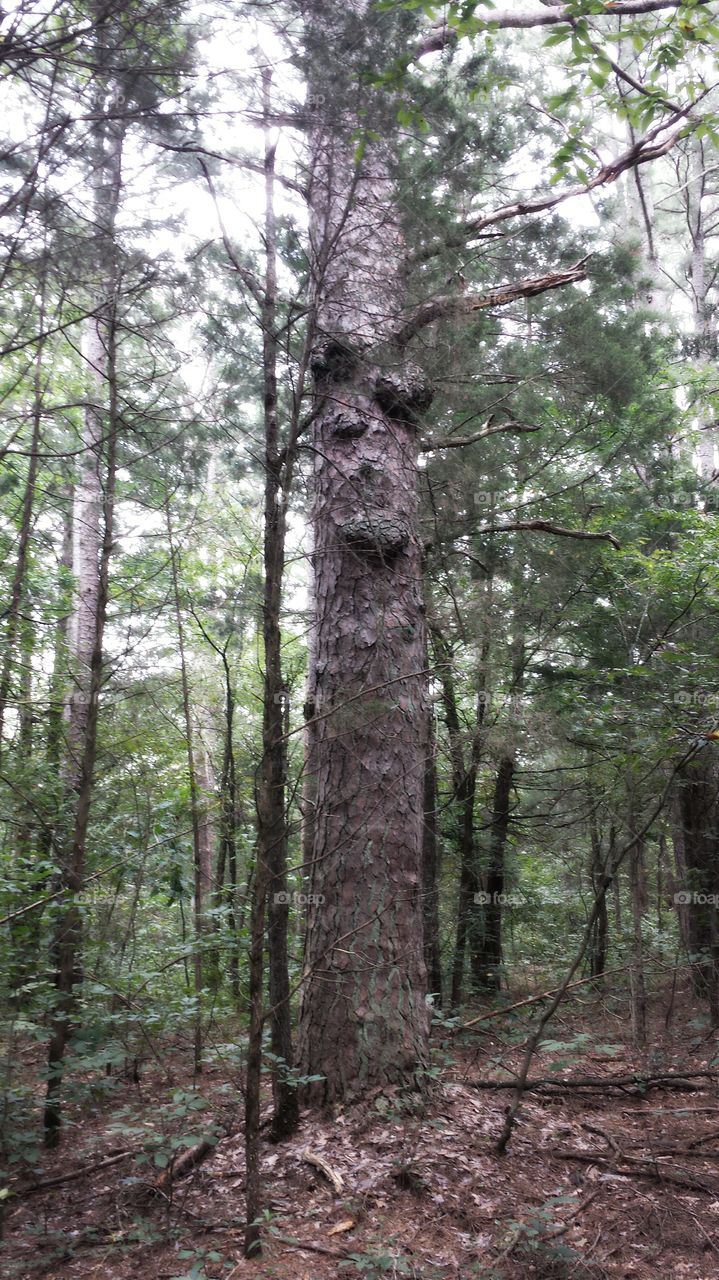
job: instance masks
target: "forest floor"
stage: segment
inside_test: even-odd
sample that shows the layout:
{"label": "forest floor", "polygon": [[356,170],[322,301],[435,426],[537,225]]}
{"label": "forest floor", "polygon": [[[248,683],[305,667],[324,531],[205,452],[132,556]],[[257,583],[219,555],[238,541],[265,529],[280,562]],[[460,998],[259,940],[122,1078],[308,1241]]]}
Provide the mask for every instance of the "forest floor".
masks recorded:
{"label": "forest floor", "polygon": [[[324,1280],[404,1276],[424,1280],[712,1280],[719,1277],[719,1096],[716,1073],[717,1043],[688,994],[675,991],[653,1000],[649,1051],[633,1050],[619,995],[603,1002],[581,997],[554,1020],[551,1040],[535,1058],[530,1079],[551,1081],[527,1093],[507,1154],[500,1157],[493,1150],[512,1093],[485,1087],[517,1070],[527,1027],[523,1012],[490,1020],[459,1036],[440,1028],[436,1037],[437,1076],[430,1101],[420,1113],[409,1099],[387,1090],[327,1117],[304,1114],[300,1132],[284,1145],[262,1144],[266,1217],[263,1258],[251,1262],[242,1259],[244,1159],[236,1068],[217,1062],[194,1081],[177,1046],[142,1064],[139,1082],[121,1081],[117,1090],[92,1101],[90,1091],[68,1109],[64,1142],[58,1153],[44,1154],[31,1175],[16,1176],[8,1204],[0,1275],[16,1280],[186,1280]],[[158,1187],[174,1134],[186,1145],[212,1121],[224,1133],[208,1158],[179,1180]],[[27,1047],[26,1070],[40,1066],[36,1047]],[[625,1080],[635,1075],[654,1079],[648,1088]],[[137,1152],[152,1149],[155,1157],[138,1165]],[[566,1082],[593,1081],[581,1088]]]}

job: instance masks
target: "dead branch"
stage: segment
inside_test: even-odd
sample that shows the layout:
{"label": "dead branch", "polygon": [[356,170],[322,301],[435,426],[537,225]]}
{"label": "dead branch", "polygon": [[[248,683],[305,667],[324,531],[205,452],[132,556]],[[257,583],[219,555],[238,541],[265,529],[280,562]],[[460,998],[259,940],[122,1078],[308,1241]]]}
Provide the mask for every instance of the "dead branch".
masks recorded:
{"label": "dead branch", "polygon": [[518,433],[526,433],[540,431],[542,426],[535,424],[524,424],[512,421],[506,422],[496,426],[491,426],[494,417],[489,417],[480,432],[468,437],[446,437],[438,439],[427,438],[420,442],[419,448],[421,452],[429,452],[451,448],[465,447],[494,435],[507,432]]}
{"label": "dead branch", "polygon": [[[665,1182],[694,1191],[700,1191],[710,1194],[716,1194],[717,1187],[697,1177],[689,1172],[662,1166],[643,1159],[624,1156],[618,1161],[600,1153],[559,1149],[549,1153],[556,1159],[579,1161],[588,1164],[599,1165],[610,1168],[617,1175],[625,1177],[646,1177],[659,1182]],[[627,1163],[632,1166],[628,1169],[620,1168],[619,1163]]]}
{"label": "dead branch", "polygon": [[586,1210],[600,1194],[601,1186],[592,1192],[569,1213],[562,1222],[558,1224],[544,1233],[544,1239],[554,1239],[565,1233],[569,1228],[574,1220]]}
{"label": "dead branch", "polygon": [[85,1166],[65,1174],[38,1181],[10,1191],[13,1200],[24,1199],[33,1194],[54,1188],[85,1177],[90,1177],[128,1158],[141,1152],[140,1147],[120,1152],[97,1163]]}
{"label": "dead branch", "polygon": [[[719,1072],[707,1071],[676,1073],[648,1076],[637,1074],[622,1076],[601,1076],[569,1079],[541,1078],[526,1081],[522,1083],[522,1091],[540,1090],[548,1088],[560,1091],[576,1089],[603,1090],[609,1088],[616,1088],[635,1095],[641,1095],[650,1089],[675,1089],[679,1091],[698,1091],[703,1087],[691,1082],[700,1079],[711,1081],[719,1079]],[[470,1081],[472,1087],[479,1090],[500,1090],[517,1088],[517,1080],[498,1081],[492,1080]]]}
{"label": "dead branch", "polygon": [[[667,154],[688,129],[686,117],[692,107],[688,106],[683,112],[675,112],[670,119],[659,123],[617,157],[601,167],[587,182],[529,199],[515,201],[468,220],[451,234],[427,246],[414,255],[414,262],[425,261],[446,249],[464,247],[483,234],[487,228],[520,217],[532,216],[553,210],[567,201],[589,193],[598,188],[613,183],[624,172]],[[672,130],[664,140],[657,140],[666,129]]]}
{"label": "dead branch", "polygon": [[450,316],[466,316],[476,312],[506,305],[519,299],[532,297],[586,279],[585,258],[568,269],[522,280],[496,288],[483,295],[458,293],[439,295],[419,305],[394,334],[394,341],[399,348],[403,347],[427,325]]}
{"label": "dead branch", "polygon": [[537,531],[544,532],[557,536],[579,539],[608,541],[616,550],[620,549],[621,544],[610,532],[594,532],[571,529],[556,525],[547,520],[535,519],[534,520],[505,522],[499,524],[479,527],[473,531],[478,534],[498,533],[516,531]]}
{"label": "dead branch", "polygon": [[272,1233],[271,1239],[286,1246],[323,1255],[337,1259],[345,1259],[351,1256],[349,1251],[337,1251],[324,1246],[301,1241],[292,1237]]}
{"label": "dead branch", "polygon": [[[701,1145],[707,1141],[712,1141],[719,1137],[719,1130],[713,1130],[708,1133],[700,1135],[698,1138],[694,1139],[688,1144],[690,1149],[693,1149]],[[706,1109],[710,1111],[715,1109]]]}
{"label": "dead branch", "polygon": [[[174,1182],[183,1177],[197,1167],[215,1151],[218,1143],[216,1139],[204,1139],[176,1156],[161,1173],[152,1186],[152,1192],[167,1194]],[[234,1133],[226,1136],[235,1136]]]}
{"label": "dead branch", "polygon": [[341,1175],[333,1169],[325,1159],[320,1155],[307,1148],[302,1153],[302,1159],[309,1164],[321,1171],[332,1186],[335,1192],[338,1194],[344,1189],[344,1183]]}
{"label": "dead branch", "polygon": [[586,1131],[602,1138],[612,1150],[617,1158],[622,1158],[622,1152],[613,1136],[598,1126],[593,1125],[587,1122],[581,1122],[580,1127]]}
{"label": "dead branch", "polygon": [[[509,1005],[486,1012],[457,1027],[451,1029],[451,1035],[470,1029],[480,1023],[508,1013],[520,1008],[538,1003],[555,995],[560,988],[555,988],[521,1000]],[[631,966],[627,965],[606,971],[603,975],[583,978],[575,980],[566,987],[567,991],[586,984],[600,982],[603,977],[613,976],[619,973],[627,971]]]}

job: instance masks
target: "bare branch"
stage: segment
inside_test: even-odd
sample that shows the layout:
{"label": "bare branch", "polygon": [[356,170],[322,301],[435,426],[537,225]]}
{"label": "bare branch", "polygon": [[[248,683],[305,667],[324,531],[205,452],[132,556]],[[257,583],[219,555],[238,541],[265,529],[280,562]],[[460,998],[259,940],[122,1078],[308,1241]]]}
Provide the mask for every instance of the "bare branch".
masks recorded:
{"label": "bare branch", "polygon": [[452,316],[469,315],[477,311],[491,309],[508,304],[522,298],[530,297],[586,279],[585,258],[566,270],[529,278],[499,287],[481,295],[460,293],[437,296],[420,305],[394,335],[395,344],[402,347],[423,328],[434,321]]}
{"label": "bare branch", "polygon": [[240,261],[232,245],[222,217],[214,185],[207,165],[202,157],[198,155],[198,162],[204,176],[215,207],[223,242],[227,256],[232,266],[258,305],[262,306],[264,302],[264,296],[262,288],[253,272]]}
{"label": "bare branch", "polygon": [[443,449],[463,447],[497,434],[508,432],[517,433],[535,432],[541,430],[541,426],[536,424],[524,424],[513,421],[509,421],[492,427],[493,415],[488,418],[480,431],[469,437],[446,437],[438,439],[427,438],[420,442],[419,448],[421,452],[431,452]]}
{"label": "bare branch", "polygon": [[[208,149],[202,146],[191,143],[173,144],[163,139],[156,138],[153,143],[161,150],[182,154],[199,155],[212,159],[216,159],[231,166],[250,170],[260,174],[264,174],[264,165],[262,161],[246,155],[232,155]],[[296,193],[306,199],[308,191],[301,184],[281,175],[276,175],[276,179],[283,187]]]}
{"label": "bare branch", "polygon": [[[660,123],[641,138],[636,139],[628,149],[600,169],[588,182],[532,199],[515,201],[466,222],[452,234],[422,250],[414,256],[414,261],[423,261],[448,248],[464,246],[479,236],[489,227],[519,217],[530,216],[552,210],[568,200],[587,194],[599,187],[609,185],[626,171],[667,154],[688,129],[686,117],[691,108],[689,104],[684,112],[674,114],[670,120]],[[670,127],[673,131],[663,140],[658,141],[659,135]]]}
{"label": "bare branch", "polygon": [[608,541],[616,550],[620,549],[621,545],[617,539],[609,532],[594,532],[564,528],[542,519],[535,519],[526,521],[516,521],[480,527],[473,532],[479,534],[498,533],[516,531],[535,531],[544,532],[557,536],[596,541]]}

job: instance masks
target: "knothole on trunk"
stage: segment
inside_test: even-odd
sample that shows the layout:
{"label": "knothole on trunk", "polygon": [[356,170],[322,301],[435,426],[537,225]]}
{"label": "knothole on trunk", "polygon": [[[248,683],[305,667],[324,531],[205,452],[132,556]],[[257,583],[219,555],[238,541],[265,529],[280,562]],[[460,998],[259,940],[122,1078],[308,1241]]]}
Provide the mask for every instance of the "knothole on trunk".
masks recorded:
{"label": "knothole on trunk", "polygon": [[359,413],[351,411],[339,412],[334,416],[329,418],[328,423],[331,435],[340,439],[354,439],[363,436],[368,428],[367,418]]}
{"label": "knothole on trunk", "polygon": [[352,518],[340,529],[345,542],[355,551],[368,557],[387,562],[394,560],[408,545],[410,540],[410,528],[408,522],[401,516],[378,513],[370,517],[366,516]]}
{"label": "knothole on trunk", "polygon": [[388,416],[415,426],[421,416],[430,407],[433,397],[433,389],[420,368],[408,361],[399,368],[383,372],[376,377],[374,389],[375,399],[384,413]]}
{"label": "knothole on trunk", "polygon": [[344,342],[336,338],[330,338],[313,351],[310,361],[310,366],[315,382],[319,385],[337,383],[350,380],[356,372],[359,361],[358,355]]}

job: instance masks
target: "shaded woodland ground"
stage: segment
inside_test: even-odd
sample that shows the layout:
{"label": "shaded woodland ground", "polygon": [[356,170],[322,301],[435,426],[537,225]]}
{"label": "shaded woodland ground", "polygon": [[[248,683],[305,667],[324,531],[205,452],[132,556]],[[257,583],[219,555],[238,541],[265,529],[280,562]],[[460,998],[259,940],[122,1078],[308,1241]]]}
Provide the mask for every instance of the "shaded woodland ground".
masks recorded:
{"label": "shaded woodland ground", "polygon": [[[709,1029],[682,970],[655,980],[650,1013],[650,1049],[640,1054],[630,1044],[627,996],[611,978],[604,994],[582,986],[559,1012],[529,1077],[544,1082],[527,1091],[508,1152],[500,1158],[493,1150],[512,1091],[494,1084],[511,1080],[536,1005],[488,1017],[464,1033],[441,1021],[433,1033],[435,1077],[427,1106],[397,1091],[378,1092],[324,1117],[304,1114],[298,1133],[285,1144],[262,1143],[266,1221],[262,1259],[243,1259],[244,1154],[239,1073],[220,1043],[231,1039],[229,1027],[214,1028],[215,1062],[193,1081],[186,1044],[157,1044],[157,1056],[128,1064],[109,1090],[104,1079],[67,1110],[67,1138],[59,1153],[44,1153],[15,1179],[6,1211],[3,1276],[71,1280],[275,1277],[279,1280],[325,1280],[337,1276],[405,1276],[425,1280],[571,1280],[710,1279],[719,1275],[719,1102],[715,1031]],[[37,1045],[26,1045],[21,1054],[25,1078],[42,1080],[43,1061]],[[188,1171],[185,1155],[209,1132],[220,1138],[209,1154]],[[269,1131],[269,1091],[263,1108]]]}

